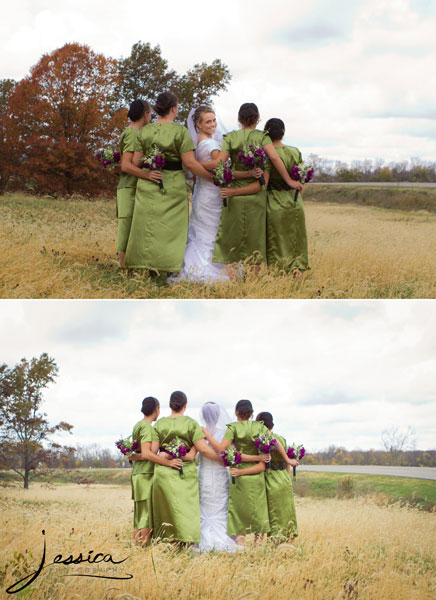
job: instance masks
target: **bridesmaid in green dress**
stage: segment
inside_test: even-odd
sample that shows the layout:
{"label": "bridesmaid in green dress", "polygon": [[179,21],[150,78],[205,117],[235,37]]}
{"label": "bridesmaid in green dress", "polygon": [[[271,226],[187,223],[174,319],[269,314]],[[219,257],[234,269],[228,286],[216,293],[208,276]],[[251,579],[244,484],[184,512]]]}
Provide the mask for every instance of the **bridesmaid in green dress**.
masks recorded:
{"label": "bridesmaid in green dress", "polygon": [[[153,490],[152,494],[153,502],[153,537],[164,539],[181,544],[200,543],[200,524],[199,487],[197,473],[197,468],[194,462],[184,462],[183,467],[183,479],[177,471],[158,465],[154,469]],[[196,450],[213,460],[221,460],[207,444],[200,426],[194,419],[184,415],[187,405],[187,397],[183,392],[177,391],[171,394],[170,400],[171,416],[159,419],[154,428],[158,436],[161,453],[165,451],[165,446],[177,437],[181,439],[187,447],[191,449],[192,461]]]}
{"label": "bridesmaid in green dress", "polygon": [[[271,163],[267,163],[265,170],[265,179],[267,183],[267,265],[277,265],[286,272],[292,272],[296,275],[309,268],[307,235],[305,221],[304,207],[301,192],[298,196],[297,202],[294,201],[295,191],[289,188],[278,171]],[[284,145],[282,139],[285,133],[285,125],[281,119],[274,118],[268,120],[265,126],[265,130],[269,135],[278,154],[289,172],[293,166],[302,162],[302,157],[300,152],[297,148]]]}
{"label": "bridesmaid in green dress", "polygon": [[[281,541],[290,541],[297,536],[297,523],[293,492],[292,481],[290,475],[290,466],[299,466],[297,461],[286,457],[286,462],[278,451],[271,453],[270,469],[265,477],[269,519],[271,528],[270,535]],[[256,421],[263,423],[271,433],[274,425],[271,413],[267,412],[261,412],[256,416]],[[285,439],[274,432],[274,436],[287,450],[287,444]]]}
{"label": "bridesmaid in green dress", "polygon": [[138,442],[141,452],[132,454],[130,460],[134,462],[131,481],[132,485],[132,498],[134,502],[134,541],[139,544],[149,544],[152,530],[152,484],[154,468],[154,463],[160,464],[164,468],[172,467],[176,469],[183,464],[181,459],[169,459],[164,456],[157,455],[159,444],[159,439],[152,426],[152,422],[158,418],[160,411],[159,401],[151,396],[143,399],[141,411],[145,417],[133,427],[132,440]]}
{"label": "bridesmaid in green dress", "polygon": [[221,159],[224,163],[230,157],[231,163],[235,178],[228,188],[221,188],[221,194],[224,198],[228,198],[228,207],[223,208],[214,251],[214,262],[223,263],[241,263],[248,259],[257,265],[266,260],[266,192],[256,179],[262,175],[261,169],[249,169],[238,160],[238,154],[246,144],[253,144],[263,146],[269,158],[290,186],[301,190],[301,184],[292,180],[286,170],[267,133],[256,129],[260,116],[257,106],[252,103],[245,103],[239,108],[238,119],[242,129],[228,133],[224,137],[220,153],[216,159],[205,164],[206,168],[214,168]]}
{"label": "bridesmaid in green dress", "polygon": [[147,178],[152,180],[157,177],[156,173],[146,172],[133,165],[133,157],[136,138],[141,128],[150,121],[151,113],[151,106],[146,100],[136,100],[131,103],[128,113],[128,117],[131,123],[123,132],[121,135],[119,144],[121,157],[121,172],[117,189],[117,215],[118,219],[117,252],[119,252],[120,266],[124,266],[125,252],[130,231],[133,212],[137,180],[138,176]]}
{"label": "bridesmaid in green dress", "polygon": [[[250,420],[253,414],[252,403],[248,400],[241,400],[236,404],[235,411],[237,422],[228,424],[223,440],[219,442],[211,436],[207,429],[202,428],[210,444],[219,452],[224,452],[232,443],[237,451],[243,453],[243,459],[238,468],[231,469],[231,474],[238,477],[235,484],[230,484],[228,511],[228,524],[227,531],[228,535],[235,535],[238,544],[243,544],[245,535],[250,533],[261,534],[269,533],[270,529],[265,484],[265,463],[258,454],[254,440],[259,434],[268,432],[263,423]],[[256,465],[251,466],[250,462],[256,461]]]}
{"label": "bridesmaid in green dress", "polygon": [[162,170],[163,189],[154,183],[143,178],[137,184],[133,217],[126,253],[125,265],[131,268],[143,268],[159,272],[178,272],[182,266],[188,231],[189,207],[188,196],[183,165],[193,173],[212,181],[211,176],[194,157],[194,145],[186,127],[174,122],[178,112],[178,101],[176,96],[170,92],[159,93],[154,109],[159,116],[156,122],[147,124],[139,134],[135,145],[134,162],[138,167],[144,155],[148,155],[152,147],[156,146],[165,157],[165,164]]}

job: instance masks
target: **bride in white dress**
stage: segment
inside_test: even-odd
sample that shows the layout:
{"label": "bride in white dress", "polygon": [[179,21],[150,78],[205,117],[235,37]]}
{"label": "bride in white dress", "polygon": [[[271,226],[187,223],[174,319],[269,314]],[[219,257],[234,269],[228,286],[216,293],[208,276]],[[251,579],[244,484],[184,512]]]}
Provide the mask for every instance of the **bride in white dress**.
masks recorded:
{"label": "bride in white dress", "polygon": [[[177,279],[210,283],[229,280],[225,266],[217,263],[212,263],[213,252],[223,204],[219,187],[202,178],[197,178],[192,199],[192,205],[187,242],[182,269]],[[221,124],[217,127],[216,115],[211,107],[206,105],[202,105],[191,111],[188,118],[188,129],[196,147],[195,156],[199,162],[204,163],[216,158],[221,147],[223,135],[225,131]]]}
{"label": "bride in white dress", "polygon": [[[199,549],[201,551],[223,551],[232,552],[240,548],[233,539],[227,535],[227,525],[229,482],[229,473],[223,463],[212,460],[200,454],[199,459],[199,479],[201,535]],[[201,413],[202,425],[207,428],[216,439],[221,441],[226,430],[226,424],[231,421],[226,410],[218,404],[210,402],[202,406]]]}

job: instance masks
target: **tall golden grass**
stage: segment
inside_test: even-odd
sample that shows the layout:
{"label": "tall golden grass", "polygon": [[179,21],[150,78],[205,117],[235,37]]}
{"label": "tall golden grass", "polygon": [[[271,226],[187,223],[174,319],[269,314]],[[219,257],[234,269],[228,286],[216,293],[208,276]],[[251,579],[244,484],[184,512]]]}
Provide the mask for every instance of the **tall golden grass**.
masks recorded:
{"label": "tall golden grass", "polygon": [[82,199],[58,200],[17,196],[1,198],[0,263],[0,296],[4,298],[310,298],[436,298],[436,215],[424,211],[410,212],[343,204],[306,202],[306,214],[310,251],[311,269],[298,280],[273,269],[263,268],[259,277],[247,275],[245,281],[207,285],[179,283],[170,286],[162,284],[140,271],[129,273],[119,268],[115,250],[116,228],[114,201],[104,200],[91,201]]}
{"label": "tall golden grass", "polygon": [[197,554],[191,550],[179,552],[162,542],[145,549],[134,546],[131,540],[132,504],[129,487],[101,485],[84,488],[67,484],[51,489],[35,483],[30,490],[4,489],[1,496],[2,521],[0,568],[2,593],[16,581],[37,569],[41,560],[43,544],[42,528],[46,531],[47,551],[46,565],[58,554],[88,557],[88,551],[110,553],[114,560],[128,559],[116,570],[93,573],[122,577],[132,573],[133,578],[128,581],[62,576],[66,573],[93,572],[93,566],[86,563],[67,567],[47,567],[30,587],[32,600],[64,600],[83,599],[108,600],[136,598],[151,600],[202,599],[329,600],[429,600],[436,596],[435,524],[433,514],[395,505],[384,505],[372,500],[326,500],[296,499],[300,535],[294,543],[275,546],[266,543],[256,546],[249,544],[244,551],[233,554]]}

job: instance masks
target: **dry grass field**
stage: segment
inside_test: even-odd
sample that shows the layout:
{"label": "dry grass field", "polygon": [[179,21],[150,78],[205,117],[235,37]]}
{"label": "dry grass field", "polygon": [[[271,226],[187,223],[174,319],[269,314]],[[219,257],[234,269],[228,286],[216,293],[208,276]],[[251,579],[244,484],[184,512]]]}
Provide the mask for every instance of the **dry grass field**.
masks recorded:
{"label": "dry grass field", "polygon": [[354,204],[345,202],[341,195],[341,203],[321,201],[319,188],[313,195],[307,194],[306,213],[312,269],[296,280],[279,272],[263,270],[258,278],[247,276],[245,281],[207,285],[180,283],[168,286],[151,279],[141,271],[129,273],[119,268],[115,251],[116,227],[114,200],[54,199],[15,195],[0,198],[0,298],[11,298],[236,298],[436,298],[436,215],[429,210],[413,211]]}
{"label": "dry grass field", "polygon": [[[129,486],[102,485],[78,486],[73,484],[54,487],[35,484],[28,491],[18,488],[3,488],[0,499],[1,511],[0,589],[6,598],[5,590],[15,582],[36,570],[41,562],[44,530],[47,547],[46,566],[57,554],[88,557],[89,551],[111,554],[114,560],[127,559],[115,568],[108,563],[61,566],[48,566],[30,586],[20,593],[34,600],[114,599],[175,600],[214,599],[311,600],[431,600],[436,595],[435,514],[393,504],[387,505],[376,499],[296,499],[300,535],[294,543],[275,547],[267,543],[255,547],[249,543],[244,551],[234,554],[197,554],[191,550],[177,551],[163,543],[144,549],[134,546],[131,541],[132,504]],[[134,577],[127,581],[71,576],[78,574],[124,577],[131,573]]]}

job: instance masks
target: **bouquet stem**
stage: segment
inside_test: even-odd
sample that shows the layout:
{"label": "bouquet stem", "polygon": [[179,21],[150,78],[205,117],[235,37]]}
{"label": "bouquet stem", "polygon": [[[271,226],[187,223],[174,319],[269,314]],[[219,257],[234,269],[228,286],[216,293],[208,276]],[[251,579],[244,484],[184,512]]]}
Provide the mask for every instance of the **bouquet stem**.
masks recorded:
{"label": "bouquet stem", "polygon": [[299,190],[296,190],[294,198],[294,202],[296,203],[298,198]]}
{"label": "bouquet stem", "polygon": [[179,474],[181,478],[184,478],[183,467],[180,467],[179,470]]}
{"label": "bouquet stem", "polygon": [[295,482],[296,479],[296,468],[297,467],[293,466],[293,478]]}
{"label": "bouquet stem", "polygon": [[232,477],[232,484],[235,484],[236,483],[236,479],[233,475]]}
{"label": "bouquet stem", "polygon": [[162,180],[159,180],[158,183],[160,189],[162,190],[164,189],[163,182]]}
{"label": "bouquet stem", "polygon": [[260,185],[263,186],[265,185],[265,181],[263,173],[259,179]]}

